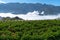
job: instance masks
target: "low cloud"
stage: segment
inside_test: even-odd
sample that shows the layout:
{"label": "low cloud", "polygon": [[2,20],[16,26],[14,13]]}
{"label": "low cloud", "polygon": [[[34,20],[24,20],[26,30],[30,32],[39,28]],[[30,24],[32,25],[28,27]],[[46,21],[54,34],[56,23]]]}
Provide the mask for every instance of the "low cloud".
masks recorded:
{"label": "low cloud", "polygon": [[[0,16],[3,17],[11,17],[12,18],[18,16],[18,17],[23,19],[26,20],[46,20],[51,19],[55,19],[60,17],[60,13],[59,15],[44,15],[43,16],[44,12],[43,10],[40,14],[38,11],[33,11],[35,12],[29,12],[26,14],[17,14],[17,15],[10,13],[0,13]],[[41,14],[43,15],[38,15]]]}

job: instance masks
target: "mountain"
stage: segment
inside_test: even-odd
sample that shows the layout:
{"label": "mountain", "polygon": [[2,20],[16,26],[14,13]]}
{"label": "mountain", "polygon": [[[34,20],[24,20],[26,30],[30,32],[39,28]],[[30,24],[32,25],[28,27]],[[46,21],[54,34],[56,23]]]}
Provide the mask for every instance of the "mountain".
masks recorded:
{"label": "mountain", "polygon": [[0,20],[2,20],[2,17],[0,15]]}
{"label": "mountain", "polygon": [[47,15],[56,15],[60,13],[60,6],[49,5],[45,4],[37,3],[33,4],[35,3],[5,3],[7,4],[2,3],[1,5],[0,3],[0,13],[7,13],[20,14],[25,14],[29,12],[38,11],[40,14],[43,10],[44,12],[44,14]]}

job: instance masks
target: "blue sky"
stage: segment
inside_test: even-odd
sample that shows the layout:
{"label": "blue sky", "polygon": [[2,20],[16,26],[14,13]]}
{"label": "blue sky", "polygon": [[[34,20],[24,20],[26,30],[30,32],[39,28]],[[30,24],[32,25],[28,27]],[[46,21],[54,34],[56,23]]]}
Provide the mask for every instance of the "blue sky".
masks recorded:
{"label": "blue sky", "polygon": [[10,2],[14,2],[25,3],[40,3],[45,4],[43,3],[50,4],[60,6],[60,0],[1,0],[1,1],[9,3]]}

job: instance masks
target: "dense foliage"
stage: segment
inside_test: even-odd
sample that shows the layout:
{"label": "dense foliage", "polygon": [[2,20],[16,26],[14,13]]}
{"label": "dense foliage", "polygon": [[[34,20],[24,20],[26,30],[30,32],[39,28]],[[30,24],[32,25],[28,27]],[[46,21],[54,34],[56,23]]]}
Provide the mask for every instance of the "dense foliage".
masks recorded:
{"label": "dense foliage", "polygon": [[16,21],[17,20],[13,21],[15,20],[9,21],[11,20],[7,21],[0,21],[0,40],[60,40],[60,20],[40,20],[36,21],[38,20],[34,21],[22,21],[24,20],[18,21],[20,20]]}

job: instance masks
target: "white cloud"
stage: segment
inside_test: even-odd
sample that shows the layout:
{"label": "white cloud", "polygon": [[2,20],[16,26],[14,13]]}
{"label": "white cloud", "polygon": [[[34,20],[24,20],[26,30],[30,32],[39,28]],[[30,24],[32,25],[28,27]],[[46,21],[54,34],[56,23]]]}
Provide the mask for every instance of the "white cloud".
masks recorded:
{"label": "white cloud", "polygon": [[0,0],[0,4],[3,3],[7,3],[5,2]]}
{"label": "white cloud", "polygon": [[11,17],[12,18],[18,16],[19,18],[23,18],[25,20],[42,20],[53,19],[60,18],[60,15],[42,15],[44,16],[39,15],[39,12],[37,11],[33,11],[35,12],[29,12],[26,14],[20,14],[16,15],[11,13],[0,13],[0,16],[3,17]]}

